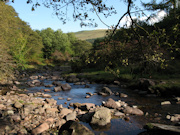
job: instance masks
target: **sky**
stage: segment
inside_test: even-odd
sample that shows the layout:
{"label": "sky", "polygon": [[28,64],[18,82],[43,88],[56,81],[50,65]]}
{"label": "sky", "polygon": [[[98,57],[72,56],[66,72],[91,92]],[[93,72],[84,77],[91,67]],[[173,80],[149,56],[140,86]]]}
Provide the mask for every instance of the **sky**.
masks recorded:
{"label": "sky", "polygon": [[[109,28],[101,22],[95,13],[89,12],[88,11],[89,16],[93,17],[98,25],[98,27],[87,27],[89,26],[84,27],[80,27],[80,21],[76,21],[75,23],[71,17],[71,13],[73,8],[70,7],[68,11],[68,17],[71,19],[65,24],[64,24],[58,19],[56,15],[53,14],[53,9],[51,8],[47,8],[42,5],[35,9],[35,11],[32,11],[32,5],[25,2],[28,0],[14,0],[14,3],[9,3],[9,5],[13,6],[15,10],[18,14],[21,19],[29,24],[32,29],[36,30],[40,30],[45,29],[49,27],[55,30],[61,29],[64,33],[81,31],[84,30],[106,29]],[[113,5],[117,12],[117,14],[113,14],[113,15],[107,18],[106,18],[99,14],[99,17],[100,15],[102,21],[109,25],[109,26],[116,25],[120,17],[126,12],[127,8],[127,4],[124,3],[123,0],[105,0],[107,5]],[[138,7],[142,7],[141,6],[140,0],[136,0],[136,4]],[[127,19],[125,17],[122,21],[121,26],[124,24]],[[163,16],[164,13],[159,13],[160,16]]]}

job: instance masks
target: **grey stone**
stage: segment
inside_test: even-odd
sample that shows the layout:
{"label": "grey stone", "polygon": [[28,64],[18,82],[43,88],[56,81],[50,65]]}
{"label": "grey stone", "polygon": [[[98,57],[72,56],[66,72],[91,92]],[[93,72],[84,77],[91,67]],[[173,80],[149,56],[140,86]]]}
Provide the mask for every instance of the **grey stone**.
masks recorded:
{"label": "grey stone", "polygon": [[109,122],[110,124],[111,118],[111,113],[110,109],[103,107],[101,108],[99,108],[97,109],[92,117],[92,119],[90,123],[95,125],[104,126],[108,124]]}

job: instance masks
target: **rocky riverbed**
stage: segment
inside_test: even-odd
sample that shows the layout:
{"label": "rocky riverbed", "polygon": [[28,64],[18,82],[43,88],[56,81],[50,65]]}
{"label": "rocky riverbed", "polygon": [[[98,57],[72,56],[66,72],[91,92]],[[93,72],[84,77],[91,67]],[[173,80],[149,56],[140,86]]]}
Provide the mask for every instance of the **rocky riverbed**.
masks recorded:
{"label": "rocky riverbed", "polygon": [[[115,81],[112,85],[102,84],[98,90],[94,91],[92,83],[85,79],[80,79],[76,76],[63,77],[61,71],[43,71],[43,73],[38,73],[32,74],[22,73],[19,77],[19,81],[14,80],[7,90],[1,90],[0,101],[0,130],[1,134],[52,134],[103,134],[130,134],[134,135],[147,130],[141,129],[146,122],[153,122],[173,124],[177,125],[180,119],[179,104],[180,99],[177,97],[173,100],[166,100],[163,98],[156,99],[156,95],[136,96],[140,91],[132,93],[125,90],[126,93],[122,93],[119,86],[121,82]],[[85,88],[90,91],[83,91],[84,95],[82,97],[82,89],[78,89],[76,92],[78,96],[71,96],[63,95],[63,93],[69,93],[76,88]],[[130,132],[125,133],[120,131],[127,123],[133,127],[128,126]],[[139,129],[135,131],[133,123],[141,123]],[[111,126],[111,130],[115,130],[117,132],[106,132],[107,128],[109,131]],[[116,126],[122,121],[121,128]],[[149,106],[148,99],[153,100]],[[171,111],[172,106],[174,109]],[[85,102],[87,101],[93,101],[91,102]],[[153,108],[155,110],[149,110]],[[155,109],[156,107],[160,108]]]}

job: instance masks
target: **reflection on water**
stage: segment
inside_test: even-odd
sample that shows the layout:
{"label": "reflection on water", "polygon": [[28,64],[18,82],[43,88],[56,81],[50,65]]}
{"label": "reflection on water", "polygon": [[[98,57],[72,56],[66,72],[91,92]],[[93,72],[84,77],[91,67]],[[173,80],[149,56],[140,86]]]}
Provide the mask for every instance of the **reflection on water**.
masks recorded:
{"label": "reflection on water", "polygon": [[[173,105],[169,108],[165,107],[164,108],[160,106],[160,102],[165,100],[164,98],[148,97],[144,97],[140,96],[136,93],[131,91],[132,90],[123,89],[118,87],[112,86],[108,86],[114,93],[115,91],[122,92],[128,95],[128,98],[120,98],[119,96],[115,96],[115,95],[103,97],[104,96],[94,95],[89,98],[85,98],[87,92],[96,93],[101,90],[104,85],[105,84],[87,84],[91,87],[86,89],[84,85],[75,85],[72,83],[69,84],[73,87],[70,91],[65,91],[55,92],[53,91],[54,87],[49,88],[43,87],[45,86],[28,88],[29,92],[35,92],[40,91],[44,89],[51,89],[51,92],[46,92],[49,94],[56,100],[57,100],[57,104],[63,104],[64,107],[68,107],[69,103],[73,103],[77,102],[82,103],[93,103],[97,105],[101,105],[102,101],[106,101],[108,98],[112,98],[115,100],[122,100],[126,102],[130,105],[138,105],[145,113],[148,112],[149,116],[150,116],[156,113],[160,113],[165,116],[167,112],[171,111],[171,113],[177,113],[179,109],[180,110],[179,106],[175,106],[172,109]],[[148,117],[140,116],[130,116],[131,120],[127,122],[125,120],[119,119],[113,119],[111,120],[111,124],[104,128],[91,127],[88,123],[86,123],[80,122],[82,123],[92,130],[94,133],[98,135],[102,132],[109,135],[121,135],[119,134],[126,135],[136,135],[144,131],[143,126],[147,121],[152,120],[153,123],[154,121],[154,117],[146,118]],[[45,85],[52,84],[53,81],[49,80],[44,80],[43,82]],[[62,100],[58,100],[59,96],[65,98]],[[58,81],[62,83],[67,83],[64,81]],[[71,100],[67,101],[67,98],[71,98]],[[68,104],[64,104],[66,101],[67,103]]]}

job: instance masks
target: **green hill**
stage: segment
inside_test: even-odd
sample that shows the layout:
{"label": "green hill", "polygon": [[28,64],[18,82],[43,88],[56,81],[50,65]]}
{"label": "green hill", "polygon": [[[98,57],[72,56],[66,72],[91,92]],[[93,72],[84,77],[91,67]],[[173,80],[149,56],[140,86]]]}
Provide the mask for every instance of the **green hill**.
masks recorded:
{"label": "green hill", "polygon": [[80,31],[75,33],[76,37],[82,40],[86,40],[90,42],[92,42],[96,39],[99,38],[103,38],[105,36],[106,32],[106,30],[100,29],[99,30],[95,30],[85,31]]}

